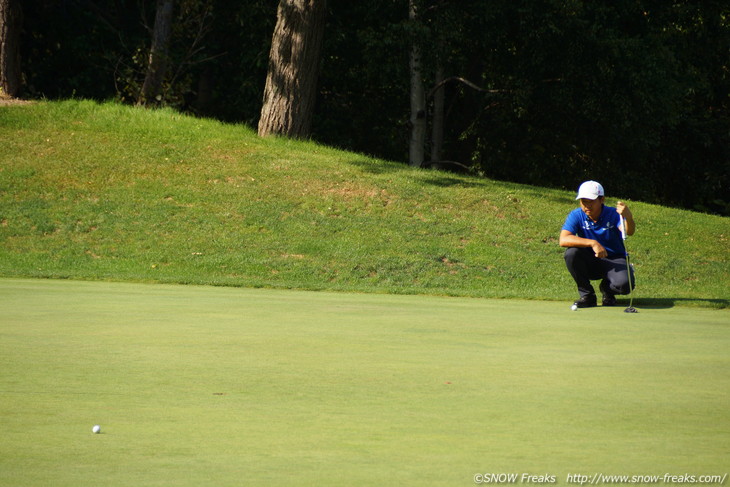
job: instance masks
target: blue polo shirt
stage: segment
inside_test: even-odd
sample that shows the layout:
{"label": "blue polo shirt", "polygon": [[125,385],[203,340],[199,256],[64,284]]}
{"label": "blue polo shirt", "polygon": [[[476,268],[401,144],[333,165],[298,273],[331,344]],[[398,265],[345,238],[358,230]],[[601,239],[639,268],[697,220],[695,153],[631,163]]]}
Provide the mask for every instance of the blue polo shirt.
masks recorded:
{"label": "blue polo shirt", "polygon": [[568,215],[562,229],[570,232],[577,236],[598,241],[607,251],[609,257],[626,256],[625,248],[619,227],[621,219],[620,215],[614,207],[608,207],[604,205],[598,221],[594,222],[578,207],[570,213]]}

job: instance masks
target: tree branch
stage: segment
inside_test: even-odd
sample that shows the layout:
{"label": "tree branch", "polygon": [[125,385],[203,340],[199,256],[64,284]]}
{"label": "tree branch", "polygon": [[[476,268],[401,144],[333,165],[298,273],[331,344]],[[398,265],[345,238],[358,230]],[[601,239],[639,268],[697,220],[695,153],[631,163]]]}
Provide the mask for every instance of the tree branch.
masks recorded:
{"label": "tree branch", "polygon": [[[454,81],[459,82],[475,90],[480,92],[493,94],[506,93],[511,93],[513,90],[505,89],[485,89],[466,79],[458,76],[454,76],[445,79],[435,85],[428,93],[426,97],[428,99],[432,98],[436,92],[446,84]],[[543,83],[563,82],[563,78],[555,78],[551,79],[547,79],[539,81]]]}
{"label": "tree branch", "polygon": [[501,90],[487,89],[480,87],[474,83],[464,78],[456,76],[454,76],[445,79],[438,83],[429,91],[427,95],[427,99],[433,97],[436,91],[448,83],[455,81],[464,84],[469,87],[475,90],[480,92],[496,94],[499,93],[507,93],[511,90]]}

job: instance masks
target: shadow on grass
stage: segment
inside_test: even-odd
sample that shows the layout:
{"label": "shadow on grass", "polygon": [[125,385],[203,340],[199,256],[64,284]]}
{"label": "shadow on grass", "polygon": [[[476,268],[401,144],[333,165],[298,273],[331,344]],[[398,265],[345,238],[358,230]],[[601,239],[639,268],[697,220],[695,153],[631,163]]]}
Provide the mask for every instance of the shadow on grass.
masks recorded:
{"label": "shadow on grass", "polygon": [[[564,190],[553,188],[536,188],[529,185],[488,178],[480,178],[464,170],[450,171],[444,168],[440,169],[432,168],[429,172],[423,173],[423,182],[437,187],[461,187],[468,188],[481,187],[485,188],[497,183],[507,190],[511,187],[513,191],[538,198],[542,200],[560,204],[572,201],[563,194]],[[358,167],[367,173],[376,175],[412,171],[412,167],[407,164],[390,161],[377,161],[370,159],[354,159],[347,162],[352,165]],[[463,168],[462,164],[454,163]]]}
{"label": "shadow on grass", "polygon": [[[636,308],[643,309],[667,309],[679,305],[685,304],[691,306],[696,306],[707,307],[717,309],[726,309],[730,307],[730,300],[724,299],[710,299],[688,298],[645,298],[641,299],[635,299],[633,303]],[[618,303],[618,306],[625,304],[628,306],[628,301]]]}
{"label": "shadow on grass", "polygon": [[455,186],[467,188],[472,187],[485,187],[487,186],[486,182],[484,183],[477,181],[468,181],[446,175],[439,175],[437,176],[424,178],[423,181],[427,184],[440,187],[450,187]]}
{"label": "shadow on grass", "polygon": [[352,160],[346,161],[352,165],[360,168],[366,173],[378,175],[399,172],[409,169],[407,165],[393,162],[374,162],[374,160],[368,159],[364,159],[360,160]]}
{"label": "shadow on grass", "polygon": [[[480,180],[469,181],[462,177],[458,177],[447,171],[437,171],[435,170],[423,178],[424,183],[442,187],[460,186],[463,187],[483,187],[488,185],[488,181],[478,181]],[[409,171],[414,169],[408,165],[403,163],[389,162],[383,163],[381,162],[375,163],[371,160],[363,159],[365,160],[355,160],[349,161],[349,163],[362,169],[364,172],[377,175]]]}

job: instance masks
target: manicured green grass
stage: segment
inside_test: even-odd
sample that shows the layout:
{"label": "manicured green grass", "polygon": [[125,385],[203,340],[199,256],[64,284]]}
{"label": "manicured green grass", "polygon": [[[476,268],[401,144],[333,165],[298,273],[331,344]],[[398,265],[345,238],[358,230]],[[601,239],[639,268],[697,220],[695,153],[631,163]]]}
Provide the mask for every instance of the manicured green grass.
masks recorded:
{"label": "manicured green grass", "polygon": [[[730,449],[730,317],[727,310],[657,307],[626,315],[619,307],[570,312],[566,303],[415,296],[299,292],[279,290],[41,280],[2,279],[0,285],[3,306],[0,327],[0,486],[260,486],[283,485],[333,486],[472,485],[475,473],[526,473],[555,475],[557,483],[566,485],[567,474],[726,474]],[[93,424],[101,424],[103,434],[91,434]]]}
{"label": "manicured green grass", "polygon": [[[423,170],[303,142],[259,138],[250,128],[185,117],[168,110],[154,111],[116,105],[71,100],[0,108],[0,276],[202,284],[249,287],[559,300],[566,302],[576,298],[575,286],[565,270],[557,238],[565,216],[575,205],[572,191],[559,191]],[[637,304],[642,305],[690,305],[728,307],[730,219],[631,201],[639,229],[629,243],[638,275]],[[626,195],[611,194],[611,181],[604,181],[611,204]],[[566,187],[577,187],[580,181],[566,181]]]}

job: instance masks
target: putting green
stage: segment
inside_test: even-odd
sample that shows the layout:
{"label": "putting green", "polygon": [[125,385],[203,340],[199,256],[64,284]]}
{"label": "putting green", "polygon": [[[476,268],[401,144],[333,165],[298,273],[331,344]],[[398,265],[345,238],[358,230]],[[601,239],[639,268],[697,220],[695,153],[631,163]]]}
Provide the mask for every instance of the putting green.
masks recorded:
{"label": "putting green", "polygon": [[[568,484],[568,474],[665,475],[723,475],[730,465],[730,312],[690,308],[640,309],[638,314],[623,313],[623,307],[571,311],[566,303],[321,293],[179,286],[0,279],[0,486],[78,486],[405,485],[474,485],[475,474],[523,473],[553,476],[556,484]],[[101,424],[102,434],[91,434],[94,424]]]}

